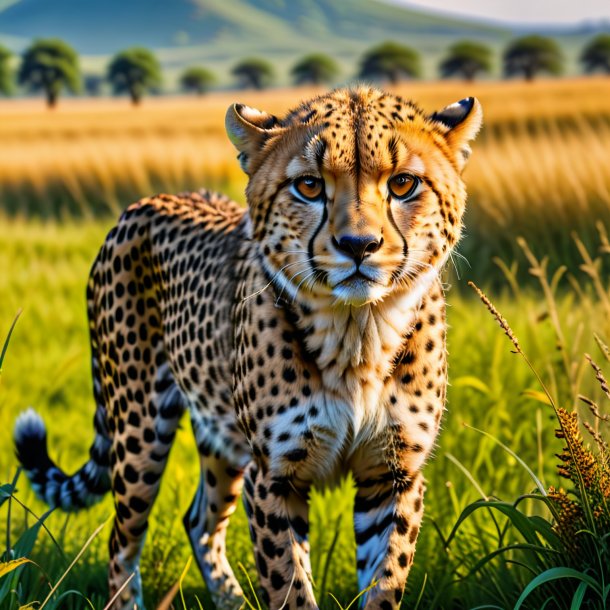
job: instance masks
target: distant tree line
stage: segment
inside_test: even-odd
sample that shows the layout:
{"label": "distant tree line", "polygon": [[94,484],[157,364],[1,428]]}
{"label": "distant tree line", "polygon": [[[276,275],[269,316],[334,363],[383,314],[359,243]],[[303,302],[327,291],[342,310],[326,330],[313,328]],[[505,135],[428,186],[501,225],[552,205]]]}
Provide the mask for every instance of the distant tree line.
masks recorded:
{"label": "distant tree line", "polygon": [[[161,91],[162,71],[159,61],[150,50],[138,46],[118,52],[110,61],[105,75],[82,75],[77,54],[67,43],[58,39],[35,40],[24,53],[15,75],[10,67],[12,53],[0,44],[0,94],[9,95],[13,93],[15,83],[30,91],[44,93],[49,107],[54,107],[62,91],[78,93],[84,89],[89,95],[99,95],[104,82],[108,82],[116,94],[128,94],[136,106],[145,94]],[[540,73],[561,74],[564,66],[564,58],[560,48],[553,39],[537,35],[528,35],[511,41],[502,54],[503,72],[506,77],[521,77],[531,81]],[[362,79],[385,81],[394,84],[401,80],[419,78],[422,72],[420,54],[413,48],[388,40],[367,50],[361,58],[357,76]],[[441,78],[460,78],[471,81],[480,76],[491,72],[493,67],[493,54],[491,49],[482,43],[465,40],[451,45],[438,67]],[[302,58],[291,68],[293,83],[319,85],[336,80],[340,72],[337,62],[329,56],[319,53],[313,53]],[[262,89],[271,85],[275,76],[272,64],[261,58],[251,57],[238,62],[230,71],[241,88]],[[610,34],[600,34],[591,40],[581,52],[580,61],[586,73],[598,71],[610,74]],[[216,83],[216,76],[204,67],[192,65],[180,75],[179,83],[182,90],[202,95]]]}

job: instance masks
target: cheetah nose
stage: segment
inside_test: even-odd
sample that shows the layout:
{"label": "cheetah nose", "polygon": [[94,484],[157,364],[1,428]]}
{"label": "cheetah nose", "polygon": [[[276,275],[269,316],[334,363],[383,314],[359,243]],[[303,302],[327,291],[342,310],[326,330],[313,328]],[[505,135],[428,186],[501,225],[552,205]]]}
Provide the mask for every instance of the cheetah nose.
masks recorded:
{"label": "cheetah nose", "polygon": [[377,238],[373,235],[349,235],[340,237],[339,242],[334,236],[332,239],[333,245],[340,251],[348,255],[359,265],[365,257],[378,251],[381,247],[383,243],[383,237]]}

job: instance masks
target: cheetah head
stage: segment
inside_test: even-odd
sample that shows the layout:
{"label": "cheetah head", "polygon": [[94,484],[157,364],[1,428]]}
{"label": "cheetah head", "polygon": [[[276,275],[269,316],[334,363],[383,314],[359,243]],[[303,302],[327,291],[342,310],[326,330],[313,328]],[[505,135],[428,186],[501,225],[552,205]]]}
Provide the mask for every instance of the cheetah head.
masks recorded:
{"label": "cheetah head", "polygon": [[294,299],[331,298],[333,303],[357,306],[382,300],[392,293],[411,290],[417,282],[438,273],[460,237],[466,194],[461,175],[470,152],[469,143],[481,127],[482,113],[478,100],[469,97],[430,115],[400,97],[369,88],[340,89],[305,103],[281,119],[238,103],[229,108],[225,119],[229,137],[239,151],[239,159],[249,178],[246,192],[253,226],[253,238],[258,242],[264,269],[282,293]]}

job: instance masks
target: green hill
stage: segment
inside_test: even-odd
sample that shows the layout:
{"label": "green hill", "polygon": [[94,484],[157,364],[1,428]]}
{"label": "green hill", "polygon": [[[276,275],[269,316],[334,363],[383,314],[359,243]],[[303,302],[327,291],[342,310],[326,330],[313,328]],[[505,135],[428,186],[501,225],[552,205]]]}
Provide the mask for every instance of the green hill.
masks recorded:
{"label": "green hill", "polygon": [[189,63],[203,63],[223,74],[240,56],[256,54],[273,60],[280,72],[299,55],[313,50],[326,52],[335,56],[345,65],[347,79],[354,68],[354,59],[370,44],[388,39],[395,39],[435,55],[453,39],[468,37],[491,42],[509,38],[510,32],[504,29],[461,20],[445,18],[374,0],[188,0],[109,0],[101,1],[59,0],[0,0],[0,39],[18,51],[32,38],[54,36],[65,39],[85,57],[85,65],[91,69],[99,69],[110,55],[119,49],[136,44],[147,46],[157,50],[166,68],[175,71]]}
{"label": "green hill", "polygon": [[378,0],[65,0],[0,0],[0,41],[19,52],[32,38],[54,36],[62,38],[74,46],[83,57],[83,65],[87,71],[102,72],[109,56],[120,49],[134,45],[143,45],[155,49],[164,65],[170,87],[178,71],[189,64],[203,64],[217,72],[224,84],[228,84],[231,64],[247,55],[263,56],[274,62],[281,82],[286,82],[289,66],[298,56],[315,50],[335,56],[343,67],[342,77],[349,80],[354,74],[359,56],[364,49],[374,43],[390,39],[415,47],[423,54],[425,71],[428,77],[435,77],[438,59],[452,41],[464,38],[480,40],[499,50],[513,34],[510,28],[442,16]]}

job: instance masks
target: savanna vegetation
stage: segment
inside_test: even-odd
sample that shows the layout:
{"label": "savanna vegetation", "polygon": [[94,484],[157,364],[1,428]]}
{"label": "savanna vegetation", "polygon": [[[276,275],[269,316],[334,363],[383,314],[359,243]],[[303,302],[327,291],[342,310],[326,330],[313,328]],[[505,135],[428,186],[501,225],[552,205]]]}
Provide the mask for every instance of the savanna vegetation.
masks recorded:
{"label": "savanna vegetation", "polygon": [[65,90],[75,93],[80,92],[80,72],[77,54],[74,49],[62,40],[54,39],[36,40],[25,52],[18,73],[18,84],[34,92],[43,91],[48,107],[54,107],[61,92]]}
{"label": "savanna vegetation", "polygon": [[[99,96],[106,83],[114,94],[128,94],[134,105],[139,105],[144,95],[150,93],[161,94],[164,90],[164,68],[154,51],[143,47],[131,47],[118,52],[108,62],[105,73],[81,73],[78,55],[70,45],[60,39],[37,39],[29,46],[20,59],[13,56],[10,50],[0,44],[0,93],[7,96],[17,92],[29,93],[44,92],[48,107],[54,108],[61,93],[79,94],[84,91],[90,97]],[[496,63],[501,64],[504,78],[518,77],[530,82],[541,75],[559,76],[565,71],[566,58],[558,42],[551,37],[532,34],[513,39],[497,58],[491,46],[480,41],[464,39],[451,44],[434,71],[443,79],[459,78],[469,82],[494,73]],[[388,40],[370,47],[358,57],[351,57],[350,73],[333,56],[318,52],[308,54],[296,59],[289,69],[291,82],[296,85],[342,84],[357,79],[394,85],[401,81],[419,79],[429,76],[423,66],[423,57],[418,49],[394,40]],[[275,86],[281,78],[269,58],[261,56],[241,58],[230,67],[231,87],[260,90]],[[588,41],[581,51],[579,58],[583,73],[610,72],[610,35],[599,34]],[[227,76],[218,74],[201,65],[189,65],[180,72],[177,81],[178,89],[184,92],[206,93]],[[13,75],[13,65],[19,61],[18,70]]]}
{"label": "savanna vegetation", "polygon": [[[610,140],[609,81],[593,79],[495,83],[408,83],[393,87],[430,111],[467,95],[478,95],[487,119],[465,175],[470,194],[465,236],[453,264],[448,269],[450,381],[448,409],[436,454],[427,467],[426,515],[404,607],[423,609],[520,608],[599,609],[607,605],[610,474],[608,460],[610,297]],[[84,295],[88,267],[120,209],[136,197],[162,190],[178,191],[206,185],[224,191],[242,202],[245,182],[223,130],[223,113],[236,94],[212,93],[199,100],[156,99],[134,111],[115,101],[65,101],[51,116],[34,102],[0,106],[0,295],[0,345],[19,309],[23,310],[0,362],[0,447],[0,553],[0,607],[10,609],[49,597],[44,608],[80,608],[104,608],[106,543],[112,499],[77,515],[47,514],[18,470],[11,449],[11,426],[18,412],[31,403],[46,417],[53,456],[69,471],[82,463],[92,437],[92,405]],[[180,523],[199,477],[196,450],[186,418],[174,447],[153,517],[141,565],[150,608],[177,593],[176,608],[211,607],[196,567],[189,566],[190,548]],[[317,490],[312,503],[313,572],[318,596],[325,608],[345,607],[357,594],[351,512],[354,491],[348,478],[335,490]],[[256,601],[247,581],[255,572],[245,517],[241,506],[229,529],[229,554],[256,609]],[[278,113],[312,93],[308,88],[241,93],[240,101]],[[482,304],[466,282],[473,279],[487,294]],[[8,563],[25,557],[35,563]]]}

